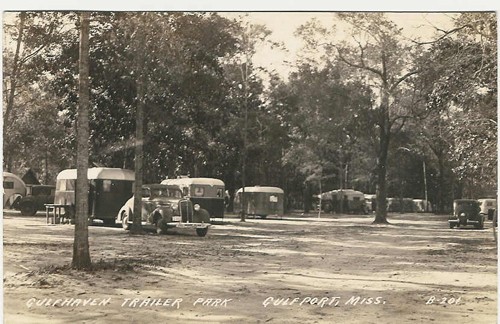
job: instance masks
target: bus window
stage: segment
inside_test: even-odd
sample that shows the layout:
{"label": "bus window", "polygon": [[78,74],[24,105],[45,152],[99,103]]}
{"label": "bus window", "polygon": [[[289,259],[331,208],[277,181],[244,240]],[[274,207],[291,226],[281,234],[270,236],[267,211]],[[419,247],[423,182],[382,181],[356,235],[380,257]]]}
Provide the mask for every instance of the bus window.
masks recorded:
{"label": "bus window", "polygon": [[199,197],[205,196],[204,195],[204,188],[202,187],[194,187],[194,196]]}

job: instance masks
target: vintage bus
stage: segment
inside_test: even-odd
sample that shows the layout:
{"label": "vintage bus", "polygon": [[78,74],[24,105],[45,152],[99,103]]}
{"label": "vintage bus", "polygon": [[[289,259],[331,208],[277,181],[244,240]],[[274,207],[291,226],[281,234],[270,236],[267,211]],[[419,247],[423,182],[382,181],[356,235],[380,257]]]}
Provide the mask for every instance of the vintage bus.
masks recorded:
{"label": "vintage bus", "polygon": [[426,200],[422,199],[413,199],[413,205],[414,203],[413,210],[415,212],[420,212],[418,213],[428,212],[432,212],[432,206],[430,202]]}
{"label": "vintage bus", "polygon": [[16,175],[12,173],[8,172],[3,172],[3,208],[9,208],[13,207],[14,203],[15,202],[25,196],[27,191],[26,186],[23,180]]}
{"label": "vintage bus", "polygon": [[354,213],[360,214],[367,213],[364,194],[362,192],[351,189],[339,189],[337,190],[333,190],[326,192],[321,195],[321,201],[322,207],[325,212],[333,212],[338,213],[342,210],[343,213]]}
{"label": "vintage bus", "polygon": [[272,215],[282,217],[284,213],[284,192],[281,188],[264,186],[255,186],[253,187],[245,187],[246,208],[243,205],[242,197],[243,193],[243,189],[241,187],[236,193],[234,203],[234,212],[239,213],[246,209],[246,214],[250,216],[258,216],[262,218]]}
{"label": "vintage bus", "polygon": [[224,218],[225,202],[225,184],[221,179],[198,177],[199,178],[179,177],[181,178],[163,180],[160,184],[175,185],[180,189],[185,197],[190,199],[194,204],[198,204],[202,208],[208,211],[211,219],[216,218]]}
{"label": "vintage bus", "polygon": [[[135,177],[135,173],[129,170],[114,168],[95,167],[97,168],[89,168],[87,174],[89,182],[89,220],[98,219],[102,220],[106,224],[114,224],[119,210],[133,194]],[[60,172],[57,177],[54,203],[59,204],[66,205],[65,212],[74,213],[75,201],[75,192],[77,173],[77,169],[68,169]]]}
{"label": "vintage bus", "polygon": [[412,198],[397,198],[389,197],[391,198],[387,198],[387,212],[399,212],[397,213],[414,212],[415,210],[414,203]]}

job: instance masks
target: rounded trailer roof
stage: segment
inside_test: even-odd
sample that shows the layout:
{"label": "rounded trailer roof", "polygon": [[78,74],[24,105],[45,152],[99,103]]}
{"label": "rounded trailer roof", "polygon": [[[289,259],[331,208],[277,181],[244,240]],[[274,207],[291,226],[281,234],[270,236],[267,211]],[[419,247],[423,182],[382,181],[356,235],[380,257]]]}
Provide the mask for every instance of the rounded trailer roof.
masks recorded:
{"label": "rounded trailer roof", "polygon": [[202,177],[198,178],[185,178],[167,179],[162,181],[161,184],[176,185],[182,184],[189,185],[195,184],[198,185],[222,186],[226,186],[222,180],[213,178],[205,178]]}
{"label": "rounded trailer roof", "polygon": [[[260,186],[256,186],[252,187],[245,187],[245,193],[250,192],[254,192],[275,193],[279,193],[283,194],[285,192],[280,188],[276,187]],[[236,192],[239,193],[243,192],[243,188],[241,188]]]}
{"label": "rounded trailer roof", "polygon": [[[135,175],[134,171],[124,169],[116,168],[109,168],[100,167],[96,168],[89,168],[87,174],[88,179],[99,179],[118,180],[122,180],[135,181]],[[68,179],[77,179],[77,169],[68,169],[60,172],[57,177],[57,180]]]}
{"label": "rounded trailer roof", "polygon": [[333,194],[337,193],[341,193],[345,195],[363,195],[364,197],[364,193],[351,189],[335,189],[337,190],[332,190],[329,192]]}
{"label": "rounded trailer roof", "polygon": [[481,202],[484,201],[496,201],[496,198],[480,198],[477,200]]}
{"label": "rounded trailer roof", "polygon": [[152,189],[161,188],[174,189],[178,190],[180,189],[176,186],[168,184],[143,184],[142,187],[144,188],[148,188]]}
{"label": "rounded trailer roof", "polygon": [[3,174],[3,178],[6,179],[8,177],[12,178],[21,183],[24,185],[25,185],[24,181],[18,176],[12,173],[4,171]]}
{"label": "rounded trailer roof", "polygon": [[463,199],[456,199],[455,198],[454,203],[457,202],[478,202],[478,200],[476,199],[465,198]]}

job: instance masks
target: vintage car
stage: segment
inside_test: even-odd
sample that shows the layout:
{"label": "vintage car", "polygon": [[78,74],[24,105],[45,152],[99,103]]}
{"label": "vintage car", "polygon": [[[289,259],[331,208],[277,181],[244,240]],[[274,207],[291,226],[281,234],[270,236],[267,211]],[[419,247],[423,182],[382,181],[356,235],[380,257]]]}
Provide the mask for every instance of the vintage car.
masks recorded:
{"label": "vintage car", "polygon": [[486,216],[487,216],[488,220],[492,220],[496,209],[497,202],[495,198],[483,198],[478,200],[480,203],[481,210],[480,213]]}
{"label": "vintage car", "polygon": [[27,195],[21,198],[17,201],[13,207],[18,210],[20,210],[22,215],[27,216],[31,216],[35,215],[38,210],[45,210],[45,204],[51,204],[54,202],[55,190],[55,186],[49,185],[32,185],[26,187],[27,191]]}
{"label": "vintage car", "polygon": [[[202,237],[206,235],[210,224],[210,216],[208,212],[197,204],[193,204],[191,200],[184,197],[182,192],[177,186],[157,184],[151,184],[142,186],[142,207],[141,224],[145,227],[154,227],[159,234],[165,233],[170,228],[194,228],[198,236]],[[129,230],[133,221],[134,197],[131,197],[120,210],[117,217],[117,221],[122,223],[123,229]]]}
{"label": "vintage car", "polygon": [[453,215],[450,216],[448,220],[449,226],[451,228],[462,226],[472,225],[476,228],[480,229],[484,228],[484,216],[480,212],[480,204],[478,200],[472,199],[458,199],[454,200],[453,207]]}
{"label": "vintage car", "polygon": [[161,184],[177,186],[183,193],[185,197],[190,199],[193,203],[198,205],[209,212],[211,218],[224,218],[225,202],[224,196],[225,186],[223,181],[219,179],[209,178],[199,178],[179,177],[181,178],[163,180]]}

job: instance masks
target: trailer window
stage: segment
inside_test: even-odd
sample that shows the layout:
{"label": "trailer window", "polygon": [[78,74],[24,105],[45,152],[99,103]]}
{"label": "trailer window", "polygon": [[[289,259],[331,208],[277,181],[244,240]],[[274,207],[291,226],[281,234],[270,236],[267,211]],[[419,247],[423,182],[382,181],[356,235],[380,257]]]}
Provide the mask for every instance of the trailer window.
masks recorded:
{"label": "trailer window", "polygon": [[14,189],[14,182],[12,181],[4,181],[3,184],[3,188],[6,189]]}
{"label": "trailer window", "polygon": [[111,191],[112,181],[110,180],[103,180],[103,192],[109,192]]}
{"label": "trailer window", "polygon": [[76,180],[64,179],[62,180],[58,180],[56,185],[57,187],[56,189],[60,191],[73,191],[75,190],[75,186]]}

